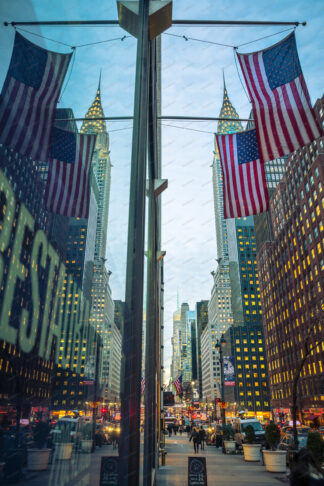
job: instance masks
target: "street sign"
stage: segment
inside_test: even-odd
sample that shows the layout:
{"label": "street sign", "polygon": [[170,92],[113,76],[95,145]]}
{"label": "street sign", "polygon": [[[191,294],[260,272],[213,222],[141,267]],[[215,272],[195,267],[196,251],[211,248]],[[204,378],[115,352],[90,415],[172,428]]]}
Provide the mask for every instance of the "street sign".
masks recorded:
{"label": "street sign", "polygon": [[207,486],[207,478],[206,457],[196,457],[188,456],[188,486]]}
{"label": "street sign", "polygon": [[118,486],[118,464],[119,456],[101,456],[101,462],[100,481],[99,486]]}

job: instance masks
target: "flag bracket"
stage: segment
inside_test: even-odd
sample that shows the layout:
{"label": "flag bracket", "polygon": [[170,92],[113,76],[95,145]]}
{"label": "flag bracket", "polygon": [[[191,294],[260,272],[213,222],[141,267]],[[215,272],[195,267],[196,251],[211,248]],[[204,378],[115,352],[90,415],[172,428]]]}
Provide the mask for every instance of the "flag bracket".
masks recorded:
{"label": "flag bracket", "polygon": [[[168,179],[154,179],[154,197],[157,198],[168,186]],[[146,182],[146,194],[148,197],[149,193],[149,185],[150,181],[148,179]]]}

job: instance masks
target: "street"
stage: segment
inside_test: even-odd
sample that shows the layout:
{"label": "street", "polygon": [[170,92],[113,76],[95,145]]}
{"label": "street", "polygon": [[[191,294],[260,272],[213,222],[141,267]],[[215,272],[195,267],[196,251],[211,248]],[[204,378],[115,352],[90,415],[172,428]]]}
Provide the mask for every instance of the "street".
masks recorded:
{"label": "street", "polygon": [[[206,457],[207,469],[207,482],[209,485],[234,486],[243,486],[249,484],[259,486],[275,486],[284,483],[288,483],[286,474],[274,473],[269,473],[261,463],[248,463],[244,461],[243,455],[226,455],[222,454],[221,448],[205,445],[205,451],[199,451],[199,455],[203,455]],[[166,438],[166,466],[159,467],[157,481],[158,486],[182,486],[187,484],[188,468],[188,456],[194,456],[193,443],[189,442],[186,434]]]}

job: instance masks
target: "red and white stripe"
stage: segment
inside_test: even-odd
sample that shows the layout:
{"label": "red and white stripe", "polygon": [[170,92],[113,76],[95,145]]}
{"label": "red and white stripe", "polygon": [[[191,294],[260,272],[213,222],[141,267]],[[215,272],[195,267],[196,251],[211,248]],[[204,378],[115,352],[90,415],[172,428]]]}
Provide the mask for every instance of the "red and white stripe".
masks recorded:
{"label": "red and white stripe", "polygon": [[146,381],[144,377],[141,379],[141,394],[143,395],[145,391],[145,385]]}
{"label": "red and white stripe", "polygon": [[0,110],[0,143],[12,148],[24,155],[30,156],[35,160],[46,161],[48,157],[52,128],[54,124],[56,106],[72,54],[60,54],[47,51],[47,60],[44,74],[41,85],[38,89],[28,86],[19,82],[7,74],[1,95]]}
{"label": "red and white stripe", "polygon": [[237,54],[252,103],[261,162],[266,162],[290,153],[302,146],[306,145],[321,135],[321,130],[314,113],[305,81],[302,74],[292,81],[272,90],[269,84],[265,70],[263,59],[263,51],[247,54]]}
{"label": "red and white stripe", "polygon": [[90,195],[90,175],[91,161],[97,135],[76,134],[76,158],[73,164],[60,161],[56,159],[50,159],[49,164],[49,168],[45,196],[45,201],[47,209],[57,214],[73,217],[88,218],[89,213]]}
{"label": "red and white stripe", "polygon": [[224,218],[234,218],[257,214],[268,210],[269,206],[269,201],[266,183],[264,166],[259,159],[254,161],[239,165],[238,160],[236,134],[229,134],[225,135],[216,135],[217,142],[221,163],[223,175],[223,190],[224,212]]}

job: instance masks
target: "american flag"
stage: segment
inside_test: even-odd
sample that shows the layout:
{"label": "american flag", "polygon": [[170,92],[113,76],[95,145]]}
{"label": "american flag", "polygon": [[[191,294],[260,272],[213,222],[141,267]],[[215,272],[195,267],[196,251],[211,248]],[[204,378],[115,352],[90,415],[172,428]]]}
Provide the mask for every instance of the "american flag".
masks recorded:
{"label": "american flag", "polygon": [[223,174],[223,186],[224,218],[233,218],[246,216],[260,213],[267,210],[269,205],[268,193],[266,183],[264,166],[260,161],[258,149],[257,138],[255,129],[245,131],[216,136]]}
{"label": "american flag", "polygon": [[54,127],[52,142],[50,149],[49,169],[45,194],[45,202],[47,209],[57,214],[73,217],[87,218],[89,212],[90,190],[90,170],[92,157],[96,139],[96,135],[87,135],[64,130]]}
{"label": "american flag", "polygon": [[173,384],[175,388],[176,394],[177,395],[181,396],[183,391],[182,388],[182,375],[180,375],[174,382]]}
{"label": "american flag", "polygon": [[253,110],[261,162],[269,161],[290,153],[302,146],[311,142],[321,135],[321,130],[312,108],[310,98],[302,72],[297,51],[295,35],[291,33],[284,40],[269,48],[258,52],[246,54],[237,54],[253,106]]}
{"label": "american flag", "polygon": [[35,160],[47,161],[56,107],[66,72],[71,58],[71,54],[62,54],[51,52],[37,46],[16,32],[13,51],[9,68],[0,97],[0,143],[13,148],[18,152],[24,155],[30,156]]}
{"label": "american flag", "polygon": [[141,394],[143,395],[145,391],[145,377],[142,377],[141,382]]}

